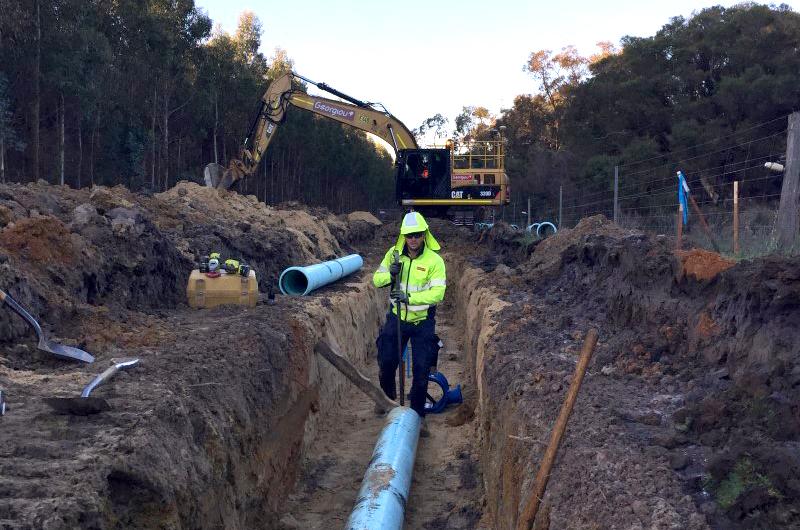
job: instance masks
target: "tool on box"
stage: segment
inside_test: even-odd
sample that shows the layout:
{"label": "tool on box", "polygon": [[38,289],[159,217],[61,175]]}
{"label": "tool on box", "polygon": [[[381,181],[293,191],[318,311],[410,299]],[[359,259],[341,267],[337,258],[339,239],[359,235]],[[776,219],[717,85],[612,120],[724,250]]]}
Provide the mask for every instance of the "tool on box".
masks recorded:
{"label": "tool on box", "polygon": [[77,348],[56,343],[48,340],[37,320],[9,295],[4,291],[0,290],[0,301],[6,304],[34,328],[38,338],[37,348],[55,355],[62,358],[76,360],[88,363],[93,363],[94,357],[87,352]]}
{"label": "tool on box", "polygon": [[112,365],[92,380],[83,390],[80,397],[60,398],[45,398],[43,401],[60,414],[84,415],[90,415],[105,411],[110,409],[110,405],[105,399],[98,397],[90,396],[91,392],[98,386],[108,380],[121,369],[127,368],[135,365],[139,362],[138,358],[129,358],[112,359]]}

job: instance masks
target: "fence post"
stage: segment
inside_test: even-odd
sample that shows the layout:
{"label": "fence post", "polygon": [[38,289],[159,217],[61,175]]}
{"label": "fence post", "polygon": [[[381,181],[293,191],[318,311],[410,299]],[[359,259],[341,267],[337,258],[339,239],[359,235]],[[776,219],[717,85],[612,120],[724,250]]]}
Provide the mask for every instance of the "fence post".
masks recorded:
{"label": "fence post", "polygon": [[788,119],[786,162],[780,200],[780,204],[776,221],[777,235],[777,248],[786,253],[796,252],[800,247],[800,197],[800,112],[793,112]]}
{"label": "fence post", "polygon": [[740,251],[739,244],[739,216],[738,193],[738,181],[734,181],[733,185],[733,251],[735,256],[738,256]]}
{"label": "fence post", "polygon": [[677,219],[676,249],[680,250],[682,247],[682,242],[683,220],[683,204],[679,204],[678,208]]}
{"label": "fence post", "polygon": [[561,229],[562,219],[563,193],[563,185],[560,185],[559,192],[559,200],[558,221],[558,227],[559,231]]}
{"label": "fence post", "polygon": [[531,225],[531,201],[530,197],[528,197],[527,202],[527,223],[525,228],[527,229],[527,227]]}
{"label": "fence post", "polygon": [[614,166],[614,180],[613,189],[614,193],[613,208],[613,221],[618,224],[618,176],[619,178],[618,170],[618,166]]}

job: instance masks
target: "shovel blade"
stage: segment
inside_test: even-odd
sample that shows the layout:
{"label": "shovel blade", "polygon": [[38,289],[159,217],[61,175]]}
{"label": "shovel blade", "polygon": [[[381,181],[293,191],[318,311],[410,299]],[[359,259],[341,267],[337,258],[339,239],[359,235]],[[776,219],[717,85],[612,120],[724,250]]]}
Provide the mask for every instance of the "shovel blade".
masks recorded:
{"label": "shovel blade", "polygon": [[110,410],[110,405],[105,399],[97,397],[79,397],[75,398],[45,398],[44,402],[52,408],[58,414],[86,416]]}
{"label": "shovel blade", "polygon": [[3,302],[7,305],[27,322],[34,330],[38,339],[38,349],[51,353],[62,358],[82,361],[90,364],[94,361],[94,357],[88,353],[77,348],[66,346],[49,341],[46,337],[37,320],[15,300],[4,291],[0,290],[0,303]]}
{"label": "shovel blade", "polygon": [[77,348],[60,344],[47,340],[42,337],[39,342],[38,349],[51,353],[62,358],[76,360],[88,363],[92,363],[94,361],[94,357],[87,352]]}

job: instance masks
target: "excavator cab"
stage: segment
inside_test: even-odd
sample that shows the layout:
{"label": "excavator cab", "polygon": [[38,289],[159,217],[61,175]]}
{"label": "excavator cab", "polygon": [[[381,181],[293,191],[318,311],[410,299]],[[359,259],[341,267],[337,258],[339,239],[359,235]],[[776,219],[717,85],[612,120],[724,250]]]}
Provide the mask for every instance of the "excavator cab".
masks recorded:
{"label": "excavator cab", "polygon": [[451,195],[450,168],[450,152],[446,149],[407,149],[399,151],[397,159],[397,194],[398,202],[405,200],[423,197],[435,199],[449,199]]}

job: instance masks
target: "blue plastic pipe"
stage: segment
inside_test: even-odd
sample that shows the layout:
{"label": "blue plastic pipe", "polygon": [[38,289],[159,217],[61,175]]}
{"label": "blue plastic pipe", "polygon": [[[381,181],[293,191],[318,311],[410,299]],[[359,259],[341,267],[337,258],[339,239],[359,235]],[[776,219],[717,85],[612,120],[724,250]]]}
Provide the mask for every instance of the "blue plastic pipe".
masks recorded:
{"label": "blue plastic pipe", "polygon": [[369,465],[357,497],[356,503],[345,528],[349,530],[402,530],[404,518],[404,509],[408,499],[421,423],[419,415],[409,407],[395,407],[388,415],[386,424],[380,434]]}
{"label": "blue plastic pipe", "polygon": [[359,254],[352,254],[341,258],[321,263],[302,267],[294,266],[284,269],[279,278],[279,288],[284,295],[303,296],[318,288],[338,280],[360,269],[363,264],[363,260]]}

